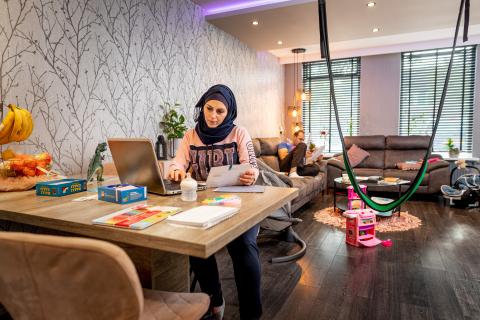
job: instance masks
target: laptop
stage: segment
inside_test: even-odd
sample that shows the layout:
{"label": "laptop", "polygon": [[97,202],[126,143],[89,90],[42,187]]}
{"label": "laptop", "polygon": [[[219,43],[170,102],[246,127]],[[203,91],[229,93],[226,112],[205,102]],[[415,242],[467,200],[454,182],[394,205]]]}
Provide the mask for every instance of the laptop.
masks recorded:
{"label": "laptop", "polygon": [[[164,178],[157,160],[151,140],[144,138],[108,138],[107,141],[112,155],[113,161],[119,176],[121,183],[126,183],[134,185],[147,186],[147,192],[162,195],[173,195],[181,193],[180,182],[171,181]],[[198,190],[205,190],[207,185],[199,183]]]}

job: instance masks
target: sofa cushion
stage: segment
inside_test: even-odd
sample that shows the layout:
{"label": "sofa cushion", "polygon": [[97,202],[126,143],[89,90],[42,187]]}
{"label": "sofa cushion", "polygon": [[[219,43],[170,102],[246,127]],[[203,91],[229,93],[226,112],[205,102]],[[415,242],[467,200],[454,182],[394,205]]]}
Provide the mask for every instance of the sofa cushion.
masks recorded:
{"label": "sofa cushion", "polygon": [[383,150],[367,150],[370,154],[370,156],[368,157],[357,166],[357,168],[368,168],[383,169],[385,164],[385,151]]}
{"label": "sofa cushion", "polygon": [[272,155],[277,156],[277,147],[281,140],[279,137],[274,137],[272,138],[256,138],[259,140],[260,144],[261,154],[262,156],[266,155],[270,156]]}
{"label": "sofa cushion", "polygon": [[369,152],[371,151],[369,150],[384,150],[385,148],[385,137],[382,135],[373,135],[371,136],[349,136],[345,137],[345,146],[348,150],[353,144],[355,144],[359,147]]}
{"label": "sofa cushion", "polygon": [[269,166],[274,170],[276,171],[280,171],[279,165],[279,161],[277,156],[271,155],[263,155],[259,157]]}
{"label": "sofa cushion", "polygon": [[[358,166],[363,161],[368,157],[371,155],[366,151],[362,149],[355,144],[353,144],[350,148],[347,153],[350,161],[350,164],[353,168]],[[339,161],[343,162],[343,156],[339,156],[338,159]]]}
{"label": "sofa cushion", "polygon": [[327,160],[327,165],[329,166],[333,166],[340,169],[345,170],[345,166],[342,158],[341,162],[337,157],[334,157]]}
{"label": "sofa cushion", "polygon": [[426,149],[408,149],[402,150],[395,149],[391,150],[385,150],[385,169],[392,169],[397,168],[397,163],[402,162],[409,161],[413,161],[423,159],[426,153]]}
{"label": "sofa cushion", "polygon": [[430,136],[410,135],[412,136],[387,136],[385,139],[386,149],[395,150],[401,150],[408,149],[406,150],[418,149],[422,149],[426,150],[428,148],[430,140]]}
{"label": "sofa cushion", "polygon": [[293,186],[294,187],[299,189],[299,194],[298,198],[302,198],[309,195],[310,194],[316,190],[321,190],[323,181],[323,179],[322,175],[318,175],[314,177],[310,176],[305,176],[302,178],[292,178]]}
{"label": "sofa cushion", "polygon": [[[385,169],[384,172],[384,177],[396,177],[404,180],[408,180],[412,183],[418,173],[418,171],[408,171],[396,169]],[[424,186],[428,185],[429,178],[429,174],[427,173],[426,173],[423,180],[420,185]]]}
{"label": "sofa cushion", "polygon": [[445,167],[449,167],[449,163],[447,161],[443,160],[439,160],[428,164],[427,171],[427,172],[431,172],[430,171]]}
{"label": "sofa cushion", "polygon": [[352,167],[356,167],[357,166],[364,160],[371,155],[366,151],[359,147],[355,144],[353,144],[347,153],[349,157]]}

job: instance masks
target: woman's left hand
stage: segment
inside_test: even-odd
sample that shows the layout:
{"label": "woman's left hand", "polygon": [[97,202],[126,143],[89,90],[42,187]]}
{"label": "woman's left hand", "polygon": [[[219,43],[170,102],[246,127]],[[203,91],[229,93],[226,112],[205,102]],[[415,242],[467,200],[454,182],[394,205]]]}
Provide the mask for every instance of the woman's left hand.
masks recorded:
{"label": "woman's left hand", "polygon": [[251,169],[250,169],[246,171],[240,176],[240,182],[244,185],[251,185],[255,183],[255,170]]}

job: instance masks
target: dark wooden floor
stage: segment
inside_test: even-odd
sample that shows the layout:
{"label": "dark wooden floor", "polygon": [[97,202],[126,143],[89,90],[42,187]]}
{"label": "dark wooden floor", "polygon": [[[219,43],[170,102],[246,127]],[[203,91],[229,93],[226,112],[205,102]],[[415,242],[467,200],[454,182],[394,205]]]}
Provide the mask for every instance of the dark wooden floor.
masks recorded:
{"label": "dark wooden floor", "polygon": [[[295,214],[305,220],[294,228],[308,244],[307,254],[296,262],[271,265],[267,259],[297,249],[295,245],[279,242],[261,243],[263,319],[462,319],[480,319],[480,209],[463,210],[444,207],[434,201],[410,201],[401,208],[419,217],[424,222],[421,228],[407,232],[379,234],[379,238],[393,240],[393,247],[358,248],[345,245],[343,232],[317,222],[312,217],[316,210],[332,205],[331,195],[320,197],[314,202]],[[238,305],[232,267],[227,251],[223,250],[217,254],[226,304],[225,319],[238,319]]]}

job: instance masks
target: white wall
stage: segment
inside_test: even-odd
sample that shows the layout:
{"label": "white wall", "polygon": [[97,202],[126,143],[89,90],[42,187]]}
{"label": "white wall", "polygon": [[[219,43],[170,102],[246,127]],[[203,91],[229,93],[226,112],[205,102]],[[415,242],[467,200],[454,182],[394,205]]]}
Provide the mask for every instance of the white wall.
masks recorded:
{"label": "white wall", "polygon": [[360,122],[359,135],[373,135],[377,134],[384,135],[394,135],[399,133],[399,112],[400,90],[401,54],[391,54],[361,57],[361,64],[360,97]]}

